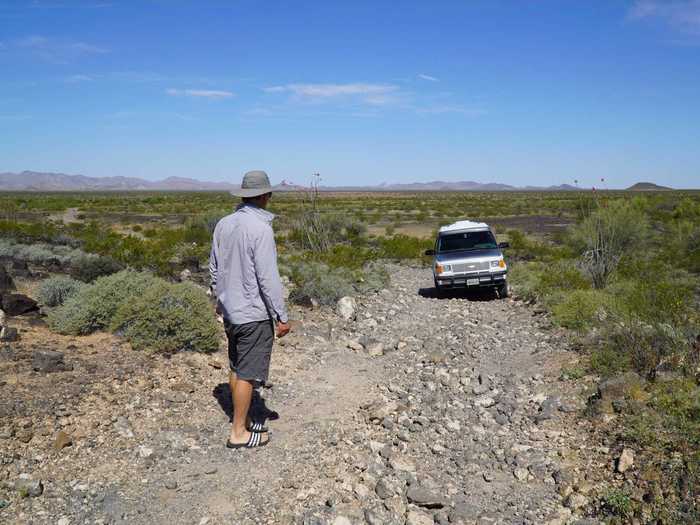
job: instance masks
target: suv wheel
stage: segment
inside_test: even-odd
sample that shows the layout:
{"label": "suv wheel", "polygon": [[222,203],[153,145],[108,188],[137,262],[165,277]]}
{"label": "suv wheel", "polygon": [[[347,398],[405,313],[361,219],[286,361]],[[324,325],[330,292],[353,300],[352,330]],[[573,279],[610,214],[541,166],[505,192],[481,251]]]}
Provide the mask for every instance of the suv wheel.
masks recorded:
{"label": "suv wheel", "polygon": [[500,299],[504,299],[508,297],[509,293],[508,289],[508,285],[509,284],[505,283],[501,285],[500,285],[496,288],[498,295]]}

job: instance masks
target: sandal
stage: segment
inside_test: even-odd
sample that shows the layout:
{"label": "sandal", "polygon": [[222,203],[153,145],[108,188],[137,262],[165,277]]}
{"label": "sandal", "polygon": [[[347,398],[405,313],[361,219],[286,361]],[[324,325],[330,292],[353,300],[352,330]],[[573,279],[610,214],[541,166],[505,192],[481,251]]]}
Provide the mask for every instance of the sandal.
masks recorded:
{"label": "sandal", "polygon": [[267,427],[265,427],[263,423],[259,422],[252,422],[247,428],[248,431],[254,433],[265,433],[269,431]]}
{"label": "sandal", "polygon": [[269,443],[269,439],[263,442],[260,433],[251,432],[250,437],[246,443],[233,444],[228,439],[226,443],[226,448],[232,449],[249,448],[263,447]]}

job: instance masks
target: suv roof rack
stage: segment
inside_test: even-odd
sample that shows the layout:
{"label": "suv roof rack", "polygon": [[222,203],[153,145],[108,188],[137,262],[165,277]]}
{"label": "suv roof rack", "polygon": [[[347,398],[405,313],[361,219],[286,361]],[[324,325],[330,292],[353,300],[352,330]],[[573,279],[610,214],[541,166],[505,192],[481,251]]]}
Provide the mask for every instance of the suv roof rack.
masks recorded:
{"label": "suv roof rack", "polygon": [[467,220],[463,220],[444,226],[440,227],[439,233],[443,233],[450,232],[466,230],[490,230],[489,226],[485,223],[481,222],[475,222]]}

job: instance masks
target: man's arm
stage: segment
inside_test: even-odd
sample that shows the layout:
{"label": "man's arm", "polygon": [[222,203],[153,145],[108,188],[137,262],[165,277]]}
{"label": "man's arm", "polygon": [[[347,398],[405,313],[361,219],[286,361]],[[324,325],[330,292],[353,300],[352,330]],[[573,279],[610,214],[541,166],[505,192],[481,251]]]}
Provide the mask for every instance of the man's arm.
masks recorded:
{"label": "man's arm", "polygon": [[261,293],[265,302],[272,311],[270,313],[281,323],[286,325],[288,320],[287,312],[283,296],[283,287],[280,278],[277,263],[277,253],[272,228],[267,227],[258,238],[254,245],[253,261],[257,278]]}

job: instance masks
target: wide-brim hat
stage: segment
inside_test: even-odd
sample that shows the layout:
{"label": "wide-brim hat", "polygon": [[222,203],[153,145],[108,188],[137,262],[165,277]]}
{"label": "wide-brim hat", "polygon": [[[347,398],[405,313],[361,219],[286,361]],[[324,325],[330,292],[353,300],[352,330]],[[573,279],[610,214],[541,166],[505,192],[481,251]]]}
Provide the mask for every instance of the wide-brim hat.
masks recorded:
{"label": "wide-brim hat", "polygon": [[231,190],[231,195],[246,198],[259,196],[273,191],[267,173],[260,170],[246,172],[243,178],[240,189]]}

